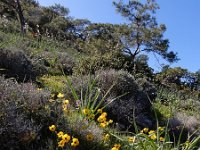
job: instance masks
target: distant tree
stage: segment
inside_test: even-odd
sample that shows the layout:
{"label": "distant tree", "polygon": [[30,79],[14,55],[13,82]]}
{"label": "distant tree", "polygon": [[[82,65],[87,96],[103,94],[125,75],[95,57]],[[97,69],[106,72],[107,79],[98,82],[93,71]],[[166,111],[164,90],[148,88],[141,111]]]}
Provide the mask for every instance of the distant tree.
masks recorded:
{"label": "distant tree", "polygon": [[145,4],[140,1],[136,0],[131,0],[127,2],[129,3],[123,3],[123,0],[119,0],[119,2],[113,2],[114,5],[119,13],[128,20],[128,24],[123,26],[123,29],[120,30],[121,34],[121,36],[120,40],[123,45],[123,52],[129,55],[132,59],[132,66],[134,66],[136,60],[136,56],[142,53],[147,52],[152,52],[157,54],[161,56],[165,59],[171,62],[177,61],[177,54],[172,51],[168,51],[169,46],[169,42],[168,39],[163,38],[163,35],[166,29],[165,25],[163,24],[158,25],[158,24],[154,15],[157,9],[159,8],[157,3],[153,0],[147,0]]}
{"label": "distant tree", "polygon": [[200,70],[198,70],[198,71],[194,73],[190,72],[187,73],[185,77],[185,82],[192,92],[193,91],[200,90]]}
{"label": "distant tree", "polygon": [[197,90],[200,90],[200,69],[195,73],[197,78],[196,84],[197,82]]}
{"label": "distant tree", "polygon": [[184,69],[180,67],[171,68],[169,67],[164,67],[160,73],[156,75],[157,82],[158,80],[159,82],[160,83],[164,85],[171,86],[175,87],[174,86],[174,84],[176,88],[181,88],[181,85],[187,80],[185,80],[188,73],[188,70],[186,69]]}
{"label": "distant tree", "polygon": [[38,1],[34,0],[23,0],[26,4],[30,4],[34,6],[34,7],[38,7],[39,5]]}
{"label": "distant tree", "polygon": [[88,26],[92,24],[91,23],[89,20],[85,19],[74,19],[76,20],[72,20],[71,24],[71,28],[70,26],[67,31],[68,31],[77,37],[83,40],[86,40],[87,36],[87,34],[85,34],[85,31]]}
{"label": "distant tree", "polygon": [[87,44],[92,45],[102,54],[107,53],[105,52],[116,51],[120,51],[121,49],[120,45],[122,44],[119,41],[120,36],[119,35],[119,31],[118,31],[120,26],[118,25],[99,23],[94,23],[87,26],[87,27],[84,32],[85,35],[87,40]]}
{"label": "distant tree", "polygon": [[55,5],[48,7],[55,12],[58,16],[63,17],[67,17],[69,13],[69,9],[59,4],[55,4]]}
{"label": "distant tree", "polygon": [[11,9],[15,11],[18,17],[19,23],[20,21],[21,28],[21,32],[24,33],[25,33],[26,29],[25,31],[25,20],[23,12],[20,1],[18,0],[1,0],[1,4],[2,3],[9,9]]}

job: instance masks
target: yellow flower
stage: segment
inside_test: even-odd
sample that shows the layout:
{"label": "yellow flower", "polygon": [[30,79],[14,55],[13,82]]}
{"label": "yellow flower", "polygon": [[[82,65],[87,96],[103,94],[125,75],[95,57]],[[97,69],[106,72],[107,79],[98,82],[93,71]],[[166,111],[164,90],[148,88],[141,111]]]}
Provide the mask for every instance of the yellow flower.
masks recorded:
{"label": "yellow flower", "polygon": [[82,110],[82,111],[84,115],[88,115],[90,112],[90,110],[86,108]]}
{"label": "yellow flower", "polygon": [[149,133],[150,134],[154,134],[156,132],[154,130],[150,130]]}
{"label": "yellow flower", "polygon": [[103,141],[108,141],[110,139],[110,135],[109,134],[105,134],[103,137]]}
{"label": "yellow flower", "polygon": [[102,109],[98,109],[97,112],[101,114],[103,111]]}
{"label": "yellow flower", "polygon": [[159,132],[160,131],[163,131],[164,129],[164,127],[158,127]]}
{"label": "yellow flower", "polygon": [[64,96],[64,94],[60,93],[56,96],[59,98],[63,98]]}
{"label": "yellow flower", "polygon": [[55,125],[51,125],[50,127],[49,125],[49,130],[53,132],[56,130],[56,126]]}
{"label": "yellow flower", "polygon": [[78,146],[79,145],[79,141],[78,138],[73,138],[72,141],[71,146],[74,147]]}
{"label": "yellow flower", "polygon": [[107,125],[107,123],[105,122],[101,123],[100,122],[100,127],[105,128]]}
{"label": "yellow flower", "polygon": [[63,138],[61,137],[65,134],[61,131],[57,133],[57,137],[59,138]]}
{"label": "yellow flower", "polygon": [[87,134],[86,137],[87,141],[92,141],[94,138],[93,134],[91,133]]}
{"label": "yellow flower", "polygon": [[104,111],[101,115],[105,117],[107,116],[107,113],[105,112]]}
{"label": "yellow flower", "polygon": [[89,117],[90,119],[94,119],[95,117],[94,113],[93,115],[92,113]]}
{"label": "yellow flower", "polygon": [[62,137],[62,141],[63,139],[67,144],[69,142],[71,138],[70,135],[66,134],[65,133]]}
{"label": "yellow flower", "polygon": [[155,133],[151,135],[150,138],[150,139],[154,140],[158,138],[157,137]]}
{"label": "yellow flower", "polygon": [[161,137],[160,136],[160,141],[163,142],[165,141],[165,138]]}
{"label": "yellow flower", "polygon": [[101,117],[100,115],[97,119],[97,121],[101,123],[106,121],[106,117],[101,115]]}
{"label": "yellow flower", "polygon": [[118,148],[114,147],[110,150],[120,150]]}
{"label": "yellow flower", "polygon": [[118,149],[122,146],[119,144],[114,144],[114,147]]}
{"label": "yellow flower", "polygon": [[134,143],[136,138],[135,136],[133,137],[128,137],[128,141],[131,143]]}
{"label": "yellow flower", "polygon": [[69,104],[69,100],[64,100],[63,103],[64,105],[68,105]]}
{"label": "yellow flower", "polygon": [[112,122],[114,121],[110,119],[108,122],[110,124],[114,123]]}
{"label": "yellow flower", "polygon": [[147,133],[149,130],[149,128],[144,128],[143,131],[145,133]]}
{"label": "yellow flower", "polygon": [[65,141],[64,140],[60,140],[62,141],[58,142],[58,147],[59,147],[63,148],[65,145]]}

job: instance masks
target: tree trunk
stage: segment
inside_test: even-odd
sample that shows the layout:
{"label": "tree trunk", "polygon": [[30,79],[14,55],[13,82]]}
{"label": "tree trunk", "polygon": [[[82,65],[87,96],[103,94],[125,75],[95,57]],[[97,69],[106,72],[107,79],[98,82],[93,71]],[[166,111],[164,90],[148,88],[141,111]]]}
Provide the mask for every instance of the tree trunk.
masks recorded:
{"label": "tree trunk", "polygon": [[21,27],[21,33],[24,34],[26,32],[25,27],[25,21],[23,13],[19,0],[14,1],[16,2],[17,6],[17,8],[16,9],[18,14]]}

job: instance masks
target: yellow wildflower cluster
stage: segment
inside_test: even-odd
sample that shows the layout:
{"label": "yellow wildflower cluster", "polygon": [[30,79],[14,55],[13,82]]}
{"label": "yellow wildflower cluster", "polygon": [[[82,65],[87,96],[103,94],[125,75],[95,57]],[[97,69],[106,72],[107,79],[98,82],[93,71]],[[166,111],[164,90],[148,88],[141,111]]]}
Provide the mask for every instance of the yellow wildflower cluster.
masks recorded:
{"label": "yellow wildflower cluster", "polygon": [[[147,128],[145,128],[141,130],[140,133],[143,133],[148,134],[149,138],[152,140],[156,140],[157,138],[156,131],[154,130],[150,130]],[[158,127],[158,132],[162,132],[164,129],[164,127]],[[159,139],[161,142],[164,142],[165,140],[166,139],[160,136]]]}
{"label": "yellow wildflower cluster", "polygon": [[[58,147],[63,148],[65,145],[66,144],[70,142],[71,138],[71,136],[70,135],[63,132],[64,131],[60,131],[57,133],[56,130],[56,126],[55,125],[51,125],[50,127],[49,125],[49,130],[58,134],[57,135],[58,141],[59,139],[58,143]],[[77,147],[79,145],[79,141],[78,138],[72,138],[71,146],[73,147]]]}
{"label": "yellow wildflower cluster", "polygon": [[55,102],[55,101],[58,97],[59,101],[59,103],[61,99],[63,101],[62,106],[64,112],[69,112],[69,105],[70,107],[69,102],[70,104],[69,100],[65,99],[64,100],[65,95],[61,93],[57,93],[59,94],[51,94],[51,100],[50,98],[49,102]]}
{"label": "yellow wildflower cluster", "polygon": [[139,132],[143,133],[148,133],[149,129],[150,128],[145,128]]}
{"label": "yellow wildflower cluster", "polygon": [[[107,120],[106,116],[107,118],[107,114],[105,111],[104,113],[102,109],[98,109],[97,112],[97,114],[101,114],[100,115],[97,119],[97,120],[100,124],[100,127],[104,128],[110,124],[113,123],[113,120],[109,119],[111,120]],[[82,114],[88,117],[88,119],[95,119],[95,115],[94,112],[96,111],[92,110],[88,109],[89,108],[85,108],[82,110]]]}
{"label": "yellow wildflower cluster", "polygon": [[119,150],[121,146],[120,144],[114,144],[114,147],[110,150]]}
{"label": "yellow wildflower cluster", "polygon": [[88,119],[94,119],[95,117],[94,110],[91,110],[87,108],[85,108],[82,110],[82,114],[88,117]]}
{"label": "yellow wildflower cluster", "polygon": [[110,124],[113,123],[113,119],[112,121],[111,119],[107,121],[107,120],[106,116],[107,118],[107,113],[102,111],[102,109],[98,109],[97,112],[102,114],[97,118],[97,120],[100,124],[100,127],[104,128]]}

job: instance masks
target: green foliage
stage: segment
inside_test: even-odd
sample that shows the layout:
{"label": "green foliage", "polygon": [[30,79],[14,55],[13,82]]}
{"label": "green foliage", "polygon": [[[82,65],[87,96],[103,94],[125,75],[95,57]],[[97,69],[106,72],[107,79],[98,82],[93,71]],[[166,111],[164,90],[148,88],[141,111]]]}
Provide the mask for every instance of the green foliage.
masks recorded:
{"label": "green foliage", "polygon": [[97,52],[92,52],[94,53],[88,56],[84,56],[80,58],[78,63],[77,63],[73,69],[74,74],[78,75],[85,74],[87,74],[86,75],[90,73],[94,74],[97,71],[101,69],[104,69],[113,68],[118,70],[123,68],[126,64],[122,62],[125,62],[125,59],[118,53],[114,52],[110,52],[103,54],[100,53],[96,51]]}
{"label": "green foliage", "polygon": [[[190,141],[194,139],[199,136],[200,132],[199,133],[199,128],[200,122],[198,121],[200,117],[200,113],[199,115],[198,110],[200,108],[200,104],[194,99],[189,99],[185,93],[179,93],[174,91],[170,91],[166,89],[162,88],[158,90],[158,95],[155,102],[153,104],[154,108],[160,113],[159,117],[162,122],[168,118],[169,120],[169,128],[171,132],[171,135],[173,135],[178,138],[181,133],[182,135],[183,136],[179,139],[183,142],[184,140],[188,140]],[[177,142],[177,138],[170,138]],[[181,127],[184,131],[183,134],[181,130],[180,131]],[[178,126],[180,127],[176,129],[177,125]]]}
{"label": "green foliage", "polygon": [[37,81],[42,83],[43,86],[49,90],[54,93],[63,92],[63,90],[64,90],[66,86],[66,82],[64,77],[62,76],[43,76],[39,78],[38,77]]}
{"label": "green foliage", "polygon": [[100,88],[98,88],[97,83],[99,79],[98,80],[98,75],[97,78],[92,78],[94,77],[90,76],[89,75],[88,82],[80,85],[81,87],[81,92],[79,96],[79,92],[75,92],[78,90],[73,87],[72,81],[69,80],[71,79],[66,78],[68,85],[72,93],[73,97],[74,100],[79,102],[76,103],[80,103],[79,105],[79,109],[83,110],[84,109],[88,109],[88,110],[96,112],[97,110],[101,108],[101,109],[105,109],[107,105],[111,104],[112,102],[120,97],[124,96],[122,95],[117,96],[119,97],[110,98],[110,100],[109,102],[105,102],[107,97],[111,94],[110,93],[115,85],[115,83],[114,83],[103,93]]}
{"label": "green foliage", "polygon": [[47,23],[49,23],[51,18],[47,15],[51,15],[49,14],[48,14],[44,11],[45,10],[39,7],[29,6],[26,8],[30,10],[26,10],[24,13],[26,20],[31,26],[39,24],[37,25],[43,25]]}
{"label": "green foliage", "polygon": [[[86,28],[84,32],[86,35],[87,33],[86,37],[87,41],[86,46],[90,46],[90,45],[95,46],[92,48],[96,48],[101,54],[107,53],[105,52],[115,51],[119,51],[121,47],[120,39],[120,35],[119,30],[121,29],[121,25],[105,24],[100,24],[102,23],[96,24],[96,23],[94,24],[89,24]],[[91,50],[92,50],[93,49],[88,49]],[[86,48],[87,51],[87,47]],[[91,52],[93,51],[89,51]]]}
{"label": "green foliage", "polygon": [[195,96],[197,100],[199,97],[199,93],[198,89],[199,85],[199,74],[198,72],[194,73],[189,72],[188,70],[180,67],[171,68],[168,66],[164,66],[161,72],[156,74],[155,78],[157,82],[158,83],[166,86],[169,88],[174,88],[177,90],[182,90],[177,93],[188,93],[183,95],[193,95],[193,99]]}
{"label": "green foliage", "polygon": [[69,13],[69,9],[64,7],[65,6],[63,6],[59,4],[53,4],[55,5],[48,7],[59,16],[66,17]]}
{"label": "green foliage", "polygon": [[152,80],[154,78],[153,75],[153,70],[152,68],[148,66],[148,59],[149,59],[147,55],[141,54],[142,55],[138,55],[135,60],[135,64],[134,68],[135,67],[133,71],[134,76],[137,78],[144,78],[144,77],[148,79],[148,80]]}
{"label": "green foliage", "polygon": [[157,3],[155,1],[151,0],[145,1],[146,3],[141,2],[136,0],[129,1],[126,3],[121,0],[117,2],[112,3],[116,6],[116,10],[124,17],[128,20],[129,24],[130,25],[124,26],[125,32],[121,32],[123,38],[124,39],[120,41],[124,44],[123,51],[132,57],[133,61],[135,61],[135,57],[142,52],[153,52],[158,54],[162,56],[162,57],[170,62],[173,62],[177,60],[176,54],[173,52],[168,52],[169,43],[168,40],[163,38],[163,35],[166,29],[165,25],[161,24],[159,26],[154,15],[157,9],[159,8]]}
{"label": "green foliage", "polygon": [[162,72],[156,75],[156,79],[161,83],[168,86],[175,86],[173,87],[178,88],[180,89],[181,87],[181,81],[182,83],[181,78],[182,80],[185,76],[187,72],[187,70],[185,69],[180,68],[182,67],[174,67],[176,68],[171,68],[163,69]]}

